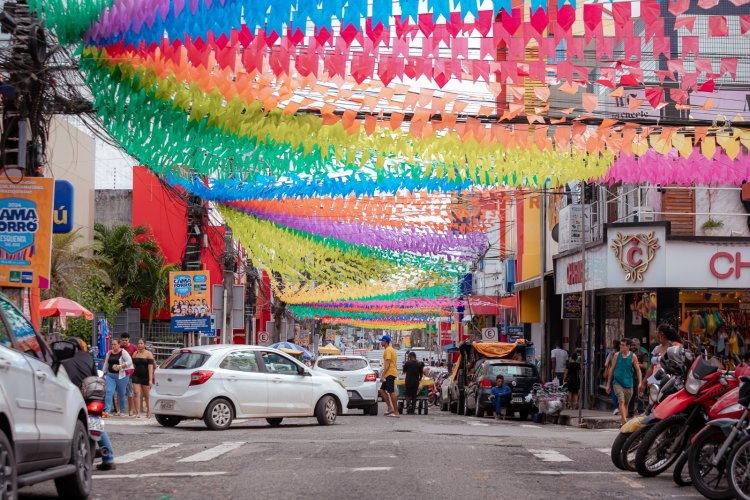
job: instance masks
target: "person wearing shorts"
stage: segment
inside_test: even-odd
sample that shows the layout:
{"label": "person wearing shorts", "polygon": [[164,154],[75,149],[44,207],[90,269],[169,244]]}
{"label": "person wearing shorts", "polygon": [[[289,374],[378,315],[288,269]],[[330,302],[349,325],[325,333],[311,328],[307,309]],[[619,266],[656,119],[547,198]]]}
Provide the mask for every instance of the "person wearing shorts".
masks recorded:
{"label": "person wearing shorts", "polygon": [[383,369],[381,379],[380,395],[385,402],[387,407],[386,417],[399,417],[397,405],[397,395],[395,391],[395,381],[398,375],[396,350],[391,345],[391,337],[385,334],[380,340],[381,344],[384,349],[383,358]]}
{"label": "person wearing shorts", "polygon": [[[641,373],[637,358],[630,350],[630,343],[629,339],[622,339],[620,342],[620,351],[613,357],[612,364],[608,373],[606,389],[607,395],[613,390],[617,398],[619,408],[621,424],[626,424],[628,404],[633,395],[633,388],[638,387],[641,394]],[[633,385],[637,379],[637,385]]]}

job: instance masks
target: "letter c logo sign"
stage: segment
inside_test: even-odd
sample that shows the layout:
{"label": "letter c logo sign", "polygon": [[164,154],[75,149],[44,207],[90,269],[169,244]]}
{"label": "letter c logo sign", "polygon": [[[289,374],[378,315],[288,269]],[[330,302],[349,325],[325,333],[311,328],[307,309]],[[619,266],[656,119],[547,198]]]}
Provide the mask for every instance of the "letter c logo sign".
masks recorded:
{"label": "letter c logo sign", "polygon": [[[633,246],[628,250],[627,255],[627,261],[628,265],[635,267],[640,265],[643,263],[643,259],[639,257],[643,255],[643,250],[638,246]],[[638,256],[638,260],[636,260],[636,255]]]}

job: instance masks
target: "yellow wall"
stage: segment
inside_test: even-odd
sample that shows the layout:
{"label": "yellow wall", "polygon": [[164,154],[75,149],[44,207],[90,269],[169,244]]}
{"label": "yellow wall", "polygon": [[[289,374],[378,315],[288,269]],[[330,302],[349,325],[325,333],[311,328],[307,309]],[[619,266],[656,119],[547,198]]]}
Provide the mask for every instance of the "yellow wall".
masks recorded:
{"label": "yellow wall", "polygon": [[541,297],[540,288],[539,287],[526,290],[520,292],[520,323],[536,323],[540,322],[540,305]]}

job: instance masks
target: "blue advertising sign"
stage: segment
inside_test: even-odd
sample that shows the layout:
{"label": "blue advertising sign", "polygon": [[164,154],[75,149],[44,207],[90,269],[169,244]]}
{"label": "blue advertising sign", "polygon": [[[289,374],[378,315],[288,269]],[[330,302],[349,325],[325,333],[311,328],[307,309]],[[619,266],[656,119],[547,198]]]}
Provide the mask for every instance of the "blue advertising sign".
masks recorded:
{"label": "blue advertising sign", "polygon": [[55,180],[54,192],[53,215],[53,233],[58,234],[71,232],[73,228],[74,202],[74,187],[68,180]]}

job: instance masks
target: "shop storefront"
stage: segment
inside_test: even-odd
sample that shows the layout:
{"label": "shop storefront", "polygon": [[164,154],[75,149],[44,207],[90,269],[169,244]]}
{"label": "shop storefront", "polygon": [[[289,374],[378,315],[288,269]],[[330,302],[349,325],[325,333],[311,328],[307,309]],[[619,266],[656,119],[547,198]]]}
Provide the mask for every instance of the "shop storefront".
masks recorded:
{"label": "shop storefront", "polygon": [[[599,385],[601,368],[613,341],[622,337],[637,338],[651,346],[656,340],[656,327],[663,321],[669,322],[684,331],[683,336],[694,342],[702,342],[712,351],[722,355],[730,338],[740,336],[739,344],[744,351],[750,346],[750,238],[719,238],[707,240],[670,237],[667,223],[613,224],[606,228],[605,243],[589,246],[585,252],[569,252],[555,257],[555,291],[562,299],[564,339],[568,339],[568,349],[582,346],[593,369],[589,370],[590,384]],[[586,311],[576,312],[585,290]],[[584,322],[580,319],[584,313],[588,319]]]}

